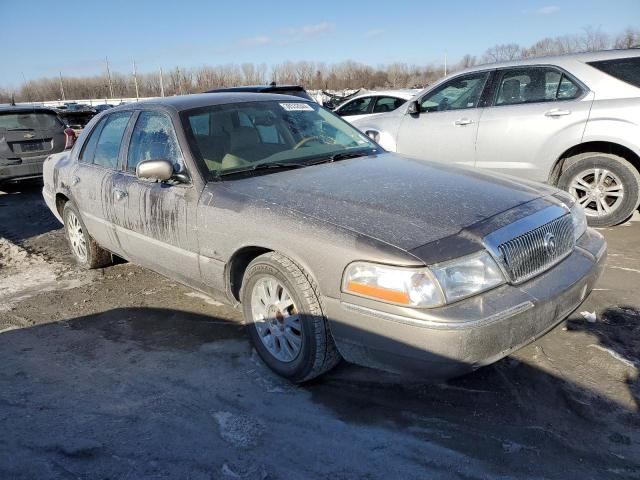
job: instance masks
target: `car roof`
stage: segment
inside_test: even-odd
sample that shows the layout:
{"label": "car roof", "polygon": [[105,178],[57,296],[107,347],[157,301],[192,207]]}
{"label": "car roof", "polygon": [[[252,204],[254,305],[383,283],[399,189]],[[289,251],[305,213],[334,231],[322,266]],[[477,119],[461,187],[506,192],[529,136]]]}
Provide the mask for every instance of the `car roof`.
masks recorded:
{"label": "car roof", "polygon": [[605,50],[593,52],[575,53],[550,56],[534,57],[525,59],[492,63],[488,63],[474,66],[460,71],[456,71],[454,75],[478,71],[508,67],[547,64],[555,64],[561,66],[566,63],[575,62],[585,63],[597,61],[640,56],[640,48],[631,48],[629,49],[623,49]]}
{"label": "car roof", "polygon": [[303,87],[299,85],[287,84],[279,84],[275,85],[252,85],[228,87],[222,87],[209,90],[204,93],[232,92],[274,92],[282,90],[297,91],[305,91]]}
{"label": "car roof", "polygon": [[0,112],[17,112],[38,111],[46,113],[51,113],[58,114],[53,108],[39,105],[19,104],[14,105],[10,104],[0,104]]}
{"label": "car roof", "polygon": [[373,90],[362,93],[355,96],[347,99],[345,103],[349,101],[363,97],[374,96],[386,96],[397,97],[402,98],[407,100],[411,98],[421,91],[421,89],[397,89],[393,90]]}
{"label": "car roof", "polygon": [[220,92],[218,93],[206,93],[157,98],[153,99],[145,100],[116,107],[112,110],[121,110],[129,108],[137,108],[154,105],[167,107],[176,111],[180,111],[203,107],[235,103],[255,102],[278,101],[312,102],[303,98],[290,95],[262,93],[232,92]]}

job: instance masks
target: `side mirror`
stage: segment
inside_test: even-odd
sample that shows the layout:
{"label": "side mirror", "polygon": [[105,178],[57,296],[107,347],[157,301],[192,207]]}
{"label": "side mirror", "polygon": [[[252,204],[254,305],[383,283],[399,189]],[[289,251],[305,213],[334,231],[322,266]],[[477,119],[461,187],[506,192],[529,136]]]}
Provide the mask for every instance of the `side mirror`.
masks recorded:
{"label": "side mirror", "polygon": [[139,163],[136,168],[136,176],[140,179],[151,179],[162,182],[171,179],[174,173],[174,169],[172,163],[166,160],[147,160]]}
{"label": "side mirror", "polygon": [[411,115],[418,115],[420,112],[420,106],[417,100],[415,100],[410,102],[407,109],[407,113]]}

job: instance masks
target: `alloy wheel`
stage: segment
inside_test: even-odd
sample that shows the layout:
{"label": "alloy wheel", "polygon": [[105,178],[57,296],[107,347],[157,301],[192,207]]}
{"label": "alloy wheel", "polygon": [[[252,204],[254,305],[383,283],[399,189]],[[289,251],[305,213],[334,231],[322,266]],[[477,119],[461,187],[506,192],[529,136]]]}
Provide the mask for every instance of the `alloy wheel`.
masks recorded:
{"label": "alloy wheel", "polygon": [[292,297],[287,289],[279,280],[272,276],[264,276],[255,283],[251,292],[251,309],[253,320],[262,343],[271,355],[278,360],[286,363],[294,361],[302,351],[303,338],[300,313]]}
{"label": "alloy wheel", "polygon": [[73,252],[82,262],[87,260],[87,247],[86,240],[82,226],[78,218],[74,212],[70,211],[67,215],[67,223],[68,221],[67,230],[68,236]]}
{"label": "alloy wheel", "polygon": [[620,207],[623,201],[625,193],[623,184],[619,177],[609,170],[601,168],[591,168],[581,172],[574,177],[569,184],[569,191],[584,209],[586,215],[591,216],[598,217],[611,214]]}

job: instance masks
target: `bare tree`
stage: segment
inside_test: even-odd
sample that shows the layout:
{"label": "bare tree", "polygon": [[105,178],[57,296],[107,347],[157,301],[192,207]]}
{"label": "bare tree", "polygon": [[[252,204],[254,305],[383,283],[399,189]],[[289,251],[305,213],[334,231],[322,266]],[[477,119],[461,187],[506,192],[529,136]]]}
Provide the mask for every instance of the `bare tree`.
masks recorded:
{"label": "bare tree", "polygon": [[485,61],[490,63],[494,62],[509,61],[518,59],[522,57],[522,48],[517,44],[511,43],[509,44],[502,44],[496,45],[486,50],[484,57]]}
{"label": "bare tree", "polygon": [[629,48],[640,47],[640,30],[637,28],[627,27],[624,31],[615,38],[614,44],[614,48]]}

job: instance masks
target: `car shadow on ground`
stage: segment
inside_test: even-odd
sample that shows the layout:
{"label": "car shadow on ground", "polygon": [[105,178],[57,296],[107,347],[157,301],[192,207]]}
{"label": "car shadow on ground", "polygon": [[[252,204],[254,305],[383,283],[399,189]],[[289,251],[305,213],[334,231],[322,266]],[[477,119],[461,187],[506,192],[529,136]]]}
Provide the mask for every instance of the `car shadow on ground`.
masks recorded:
{"label": "car shadow on ground", "polygon": [[0,224],[0,236],[7,238],[13,242],[19,244],[32,237],[56,230],[62,226],[46,206],[42,194],[42,181],[32,181],[22,183],[0,186]]}
{"label": "car shadow on ground", "polygon": [[[196,477],[202,469],[218,471],[226,460],[244,465],[247,473],[254,464],[273,475],[237,476],[241,478],[299,478],[304,471],[313,479],[319,452],[342,450],[349,453],[330,459],[344,478],[357,478],[356,472],[383,459],[386,471],[372,471],[368,478],[389,478],[390,472],[416,472],[403,478],[423,478],[431,472],[452,470],[453,477],[487,478],[464,470],[468,462],[481,462],[491,474],[553,478],[621,478],[640,475],[638,408],[625,408],[594,390],[572,384],[511,357],[461,378],[438,385],[402,379],[377,371],[344,364],[324,377],[296,387],[270,373],[258,359],[246,340],[244,328],[221,318],[168,309],[146,308],[120,308],[68,320],[0,333],[0,476],[4,478],[104,477],[144,477],[163,474],[170,478]],[[237,412],[242,420],[229,431],[223,421],[228,412]],[[597,340],[612,349],[616,338],[596,332]],[[457,468],[442,450],[460,455]],[[365,443],[364,438],[377,442],[378,448]]]}

